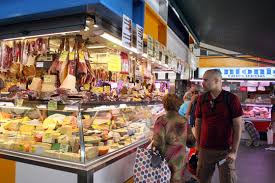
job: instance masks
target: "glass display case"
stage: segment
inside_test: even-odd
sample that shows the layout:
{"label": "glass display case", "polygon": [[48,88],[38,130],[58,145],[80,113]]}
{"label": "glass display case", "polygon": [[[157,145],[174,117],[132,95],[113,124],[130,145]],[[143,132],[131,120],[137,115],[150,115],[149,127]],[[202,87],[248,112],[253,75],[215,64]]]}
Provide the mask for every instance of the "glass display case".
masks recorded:
{"label": "glass display case", "polygon": [[270,104],[242,104],[242,106],[244,114],[243,118],[246,120],[255,121],[263,121],[268,122],[266,121],[271,121],[271,111],[272,105]]}
{"label": "glass display case", "polygon": [[21,157],[27,156],[45,158],[53,160],[59,160],[83,164],[88,164],[101,158],[120,152],[134,144],[142,141],[147,142],[151,135],[150,127],[152,127],[155,116],[164,109],[160,103],[151,104],[135,103],[130,103],[107,105],[88,105],[79,104],[58,106],[57,109],[50,109],[48,104],[25,104],[21,106],[17,106],[12,103],[1,103],[0,110],[0,151],[15,153],[20,153]]}

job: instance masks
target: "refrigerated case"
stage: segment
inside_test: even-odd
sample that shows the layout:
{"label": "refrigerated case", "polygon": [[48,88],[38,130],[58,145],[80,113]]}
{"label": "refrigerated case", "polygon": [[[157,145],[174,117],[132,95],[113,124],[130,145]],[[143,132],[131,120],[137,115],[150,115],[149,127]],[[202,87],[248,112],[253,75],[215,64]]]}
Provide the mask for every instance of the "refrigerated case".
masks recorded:
{"label": "refrigerated case", "polygon": [[[59,171],[64,173],[63,177],[57,177],[57,182],[62,182],[66,172],[70,174],[74,174],[76,182],[123,182],[132,176],[132,169],[136,148],[147,144],[151,136],[151,128],[155,119],[159,112],[163,111],[162,105],[158,102],[144,103],[137,102],[125,103],[101,104],[89,104],[59,105],[57,109],[49,109],[47,105],[39,103],[33,104],[26,103],[22,106],[15,106],[10,102],[4,102],[0,108],[0,150],[1,158],[8,159],[15,161],[21,169],[16,169],[18,176],[27,176],[29,173],[29,180],[36,180],[38,176],[43,176],[48,169],[54,172],[53,176],[57,176]],[[36,170],[42,169],[35,174],[30,171],[34,166]],[[16,177],[18,183],[25,178]]]}

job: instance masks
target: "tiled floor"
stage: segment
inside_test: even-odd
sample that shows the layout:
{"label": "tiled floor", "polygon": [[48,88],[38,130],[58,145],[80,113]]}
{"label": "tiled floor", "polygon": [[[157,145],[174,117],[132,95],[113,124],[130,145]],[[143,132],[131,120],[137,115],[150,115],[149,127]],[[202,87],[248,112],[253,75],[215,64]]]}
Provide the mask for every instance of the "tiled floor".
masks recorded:
{"label": "tiled floor", "polygon": [[[246,147],[245,145],[241,145],[239,149],[238,157],[236,163],[238,179],[237,183],[275,183],[275,151],[267,151],[266,152],[265,147],[254,148]],[[218,172],[216,171],[213,176],[212,183],[219,183]],[[126,183],[133,183],[133,180],[128,180],[130,181]]]}
{"label": "tiled floor", "polygon": [[[275,181],[275,151],[266,151],[264,147],[256,148],[249,148],[243,145],[241,145],[239,151],[237,161],[236,163],[238,179],[238,183],[274,183]],[[214,175],[212,183],[219,183],[218,175],[217,170]]]}

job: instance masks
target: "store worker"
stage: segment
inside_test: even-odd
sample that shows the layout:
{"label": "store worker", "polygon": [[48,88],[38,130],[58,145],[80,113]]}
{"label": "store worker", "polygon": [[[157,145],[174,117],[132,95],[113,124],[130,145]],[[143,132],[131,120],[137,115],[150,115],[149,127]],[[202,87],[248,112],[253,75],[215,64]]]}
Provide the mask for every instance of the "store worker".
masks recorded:
{"label": "store worker", "polygon": [[236,183],[235,162],[240,141],[242,118],[243,113],[239,99],[232,93],[222,90],[222,75],[219,69],[213,69],[206,72],[203,77],[203,87],[207,92],[199,97],[196,109],[196,132],[197,146],[199,153],[197,175],[201,183],[210,183],[216,164],[218,167],[220,176],[220,183]]}
{"label": "store worker", "polygon": [[178,109],[180,105],[179,103],[180,99],[174,94],[168,94],[163,97],[163,105],[165,109],[166,113],[158,118],[155,123],[153,131],[154,132],[153,137],[153,147],[156,147],[157,150],[159,150],[160,154],[165,157],[168,163],[169,167],[171,171],[171,183],[181,183],[185,181],[183,175],[185,167],[185,158],[186,154],[185,154],[187,134],[187,120],[183,117],[178,114]]}
{"label": "store worker", "polygon": [[192,95],[190,91],[188,91],[184,94],[183,99],[184,103],[180,106],[179,113],[180,115],[186,117],[186,115],[188,108],[191,98]]}

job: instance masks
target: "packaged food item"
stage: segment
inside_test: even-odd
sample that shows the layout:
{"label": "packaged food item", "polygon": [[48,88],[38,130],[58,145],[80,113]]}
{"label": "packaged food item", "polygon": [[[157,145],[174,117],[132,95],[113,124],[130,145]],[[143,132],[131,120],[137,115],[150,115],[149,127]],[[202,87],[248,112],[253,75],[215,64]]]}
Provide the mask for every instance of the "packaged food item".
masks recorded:
{"label": "packaged food item", "polygon": [[98,148],[99,152],[99,156],[107,154],[109,150],[109,147],[107,146],[99,146]]}

